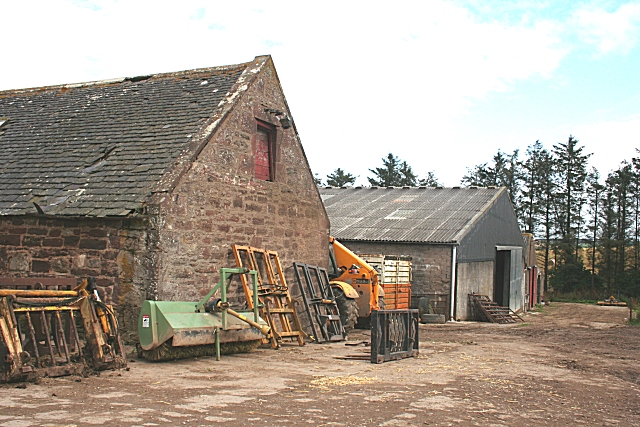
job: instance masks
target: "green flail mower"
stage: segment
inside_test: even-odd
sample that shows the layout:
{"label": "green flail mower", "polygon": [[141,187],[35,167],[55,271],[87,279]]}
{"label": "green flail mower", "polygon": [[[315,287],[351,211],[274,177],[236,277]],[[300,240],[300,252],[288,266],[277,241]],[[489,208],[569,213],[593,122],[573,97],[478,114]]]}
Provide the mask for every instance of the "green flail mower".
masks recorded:
{"label": "green flail mower", "polygon": [[[165,301],[144,301],[138,322],[139,346],[139,355],[150,361],[171,360],[203,356],[215,356],[218,361],[221,354],[243,353],[252,351],[260,345],[264,336],[269,333],[270,328],[258,314],[257,272],[246,268],[220,268],[220,282],[199,302]],[[254,292],[253,311],[237,311],[231,309],[227,299],[227,291],[234,275],[251,275]],[[219,289],[220,299],[209,301]]]}

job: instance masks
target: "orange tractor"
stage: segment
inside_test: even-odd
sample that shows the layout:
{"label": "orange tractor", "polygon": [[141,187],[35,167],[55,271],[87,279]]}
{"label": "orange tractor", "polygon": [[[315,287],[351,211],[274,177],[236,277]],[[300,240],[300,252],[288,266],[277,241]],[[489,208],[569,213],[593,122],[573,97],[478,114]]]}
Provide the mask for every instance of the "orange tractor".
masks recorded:
{"label": "orange tractor", "polygon": [[347,332],[355,327],[364,328],[368,327],[372,310],[384,309],[384,291],[380,285],[378,271],[334,238],[330,236],[329,245],[329,278],[340,313],[343,326]]}

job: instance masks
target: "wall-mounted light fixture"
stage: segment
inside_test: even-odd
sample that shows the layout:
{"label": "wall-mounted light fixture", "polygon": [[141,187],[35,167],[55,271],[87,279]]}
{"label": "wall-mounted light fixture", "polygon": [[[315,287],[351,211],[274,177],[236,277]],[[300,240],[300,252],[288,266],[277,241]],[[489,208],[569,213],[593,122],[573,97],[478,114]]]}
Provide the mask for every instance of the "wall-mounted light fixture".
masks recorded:
{"label": "wall-mounted light fixture", "polygon": [[279,121],[283,129],[287,129],[291,127],[291,120],[289,116],[285,113],[279,110],[269,108],[265,108],[265,112],[270,114],[274,114]]}

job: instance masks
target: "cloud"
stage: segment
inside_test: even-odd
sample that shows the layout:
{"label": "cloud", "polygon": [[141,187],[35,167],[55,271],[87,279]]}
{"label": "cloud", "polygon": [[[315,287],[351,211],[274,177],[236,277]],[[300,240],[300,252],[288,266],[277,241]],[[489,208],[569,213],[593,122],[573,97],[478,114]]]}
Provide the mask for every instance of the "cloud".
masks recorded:
{"label": "cloud", "polygon": [[[567,23],[537,4],[532,13],[529,2],[492,13],[492,2],[474,10],[462,2],[435,0],[423,2],[397,0],[391,3],[352,1],[301,2],[284,0],[273,4],[260,1],[216,2],[185,0],[179,2],[94,0],[87,2],[41,2],[38,7],[22,2],[10,2],[4,6],[0,38],[14,41],[3,46],[3,54],[12,64],[3,70],[2,89],[84,81],[190,69],[250,61],[254,56],[271,53],[312,168],[323,177],[339,166],[365,180],[369,168],[377,166],[389,151],[408,161],[421,176],[432,169],[450,169],[452,151],[459,162],[467,161],[475,141],[460,137],[473,135],[474,131],[459,132],[460,118],[470,114],[469,107],[495,92],[510,92],[522,81],[551,78],[574,47],[568,40]],[[622,47],[622,41],[634,39],[633,29],[637,21],[624,15],[637,16],[637,6],[629,5],[610,13],[585,8],[573,15],[582,35],[601,48]],[[356,164],[347,160],[355,155],[359,160]]]}
{"label": "cloud", "polygon": [[611,12],[591,6],[578,10],[574,13],[571,22],[576,28],[577,34],[584,43],[596,46],[601,54],[605,54],[616,51],[627,52],[637,44],[640,31],[640,4],[628,3]]}

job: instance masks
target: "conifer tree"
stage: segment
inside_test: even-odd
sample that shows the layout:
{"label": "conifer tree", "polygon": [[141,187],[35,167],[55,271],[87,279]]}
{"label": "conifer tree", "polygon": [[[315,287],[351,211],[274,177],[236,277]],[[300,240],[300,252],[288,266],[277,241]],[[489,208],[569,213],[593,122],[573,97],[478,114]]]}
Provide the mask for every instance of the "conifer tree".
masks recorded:
{"label": "conifer tree", "polygon": [[400,180],[398,184],[400,186],[406,186],[415,187],[417,184],[417,177],[414,173],[411,167],[406,161],[402,161],[398,170],[400,174]]}
{"label": "conifer tree", "polygon": [[557,233],[561,241],[559,247],[562,263],[577,262],[576,240],[580,232],[580,226],[582,222],[582,203],[587,173],[587,161],[591,154],[583,154],[584,147],[578,145],[579,141],[570,135],[566,143],[560,143],[553,146],[553,153],[555,160],[556,179],[555,210]]}
{"label": "conifer tree", "polygon": [[419,186],[434,187],[438,187],[442,186],[439,182],[435,175],[433,171],[429,171],[424,179],[420,179],[418,183]]}
{"label": "conifer tree", "polygon": [[382,159],[383,163],[383,167],[380,167],[368,170],[374,174],[374,177],[368,177],[367,179],[372,186],[378,186],[382,187],[399,186],[402,178],[400,171],[400,161],[397,156],[395,156],[390,152],[387,157]]}
{"label": "conifer tree", "polygon": [[341,187],[349,185],[353,185],[357,177],[353,175],[344,171],[340,168],[338,168],[331,174],[327,175],[327,185],[335,187]]}

